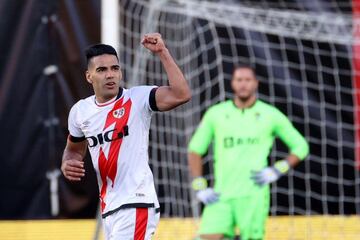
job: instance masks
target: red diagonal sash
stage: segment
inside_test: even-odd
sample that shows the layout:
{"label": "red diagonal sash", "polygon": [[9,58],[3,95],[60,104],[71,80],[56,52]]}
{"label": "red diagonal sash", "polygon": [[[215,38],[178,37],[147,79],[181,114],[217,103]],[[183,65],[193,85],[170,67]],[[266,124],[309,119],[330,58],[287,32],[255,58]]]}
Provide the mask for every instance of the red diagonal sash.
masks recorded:
{"label": "red diagonal sash", "polygon": [[102,147],[100,145],[100,150],[98,162],[100,174],[102,182],[100,193],[101,209],[104,210],[106,205],[105,200],[106,193],[107,189],[107,180],[110,179],[112,183],[110,187],[114,186],[115,179],[117,172],[117,163],[120,150],[124,135],[124,129],[126,128],[129,117],[131,106],[131,101],[129,100],[123,105],[123,99],[119,99],[115,104],[112,110],[108,114],[105,125],[103,131],[111,125],[115,123],[115,125],[110,146],[108,157],[106,158]]}

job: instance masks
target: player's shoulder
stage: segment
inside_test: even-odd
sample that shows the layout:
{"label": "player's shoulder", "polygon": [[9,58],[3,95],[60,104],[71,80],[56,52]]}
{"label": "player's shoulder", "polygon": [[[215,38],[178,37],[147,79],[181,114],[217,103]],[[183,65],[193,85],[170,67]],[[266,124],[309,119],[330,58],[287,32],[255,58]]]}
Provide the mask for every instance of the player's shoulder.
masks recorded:
{"label": "player's shoulder", "polygon": [[81,99],[75,104],[78,105],[80,107],[86,107],[93,106],[95,102],[95,95],[92,95],[83,99]]}
{"label": "player's shoulder", "polygon": [[232,101],[233,100],[225,100],[227,101],[223,101],[215,104],[208,108],[209,110],[214,111],[220,111],[228,108],[231,107]]}
{"label": "player's shoulder", "polygon": [[91,95],[91,96],[85,98],[78,101],[72,106],[71,111],[79,111],[83,110],[86,111],[90,108],[94,107],[95,101],[95,95]]}
{"label": "player's shoulder", "polygon": [[260,108],[264,110],[272,111],[276,111],[277,109],[276,107],[271,104],[266,102],[262,100],[258,100],[256,101],[256,105],[259,109]]}
{"label": "player's shoulder", "polygon": [[135,86],[128,89],[127,88],[128,92],[128,93],[133,94],[140,94],[147,93],[152,89],[157,87],[158,86],[142,85],[138,85],[140,86]]}
{"label": "player's shoulder", "polygon": [[281,115],[283,115],[283,113],[275,106],[271,104],[261,100],[257,100],[257,106],[260,111],[265,112],[268,114],[271,114],[277,116],[280,114]]}
{"label": "player's shoulder", "polygon": [[222,114],[223,112],[231,110],[232,105],[232,100],[228,100],[226,101],[220,102],[213,105],[208,108],[206,112],[208,114],[206,115],[218,116]]}

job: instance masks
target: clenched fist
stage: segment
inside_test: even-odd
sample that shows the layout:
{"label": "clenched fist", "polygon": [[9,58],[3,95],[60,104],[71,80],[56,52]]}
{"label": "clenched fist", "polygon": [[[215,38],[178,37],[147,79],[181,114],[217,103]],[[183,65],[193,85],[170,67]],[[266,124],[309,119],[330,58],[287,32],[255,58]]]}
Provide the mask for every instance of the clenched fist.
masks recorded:
{"label": "clenched fist", "polygon": [[166,49],[165,43],[164,42],[160,34],[158,33],[148,33],[150,34],[145,34],[141,42],[145,48],[149,49],[151,52],[155,53],[159,53]]}

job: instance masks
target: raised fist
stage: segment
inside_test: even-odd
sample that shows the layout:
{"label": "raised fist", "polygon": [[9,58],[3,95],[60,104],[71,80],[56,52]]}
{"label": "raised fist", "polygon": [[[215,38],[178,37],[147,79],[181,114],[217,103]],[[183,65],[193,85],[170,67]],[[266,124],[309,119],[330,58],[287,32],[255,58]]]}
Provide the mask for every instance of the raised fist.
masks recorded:
{"label": "raised fist", "polygon": [[149,49],[151,52],[155,53],[159,53],[166,49],[165,43],[164,42],[160,34],[158,33],[148,33],[150,34],[145,34],[141,42],[145,48]]}

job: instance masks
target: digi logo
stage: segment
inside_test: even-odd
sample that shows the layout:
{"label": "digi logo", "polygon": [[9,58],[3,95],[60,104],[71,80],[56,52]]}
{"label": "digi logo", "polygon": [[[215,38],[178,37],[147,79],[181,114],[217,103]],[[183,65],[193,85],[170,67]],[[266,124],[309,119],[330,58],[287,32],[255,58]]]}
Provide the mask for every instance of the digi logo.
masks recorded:
{"label": "digi logo", "polygon": [[[95,146],[104,144],[104,142],[110,142],[124,138],[124,137],[129,135],[129,129],[127,125],[126,125],[121,129],[115,129],[117,128],[104,132],[105,133],[100,133],[95,136],[86,137],[86,138],[88,141],[89,147],[95,147]],[[110,135],[111,133],[112,137],[110,137]]]}

